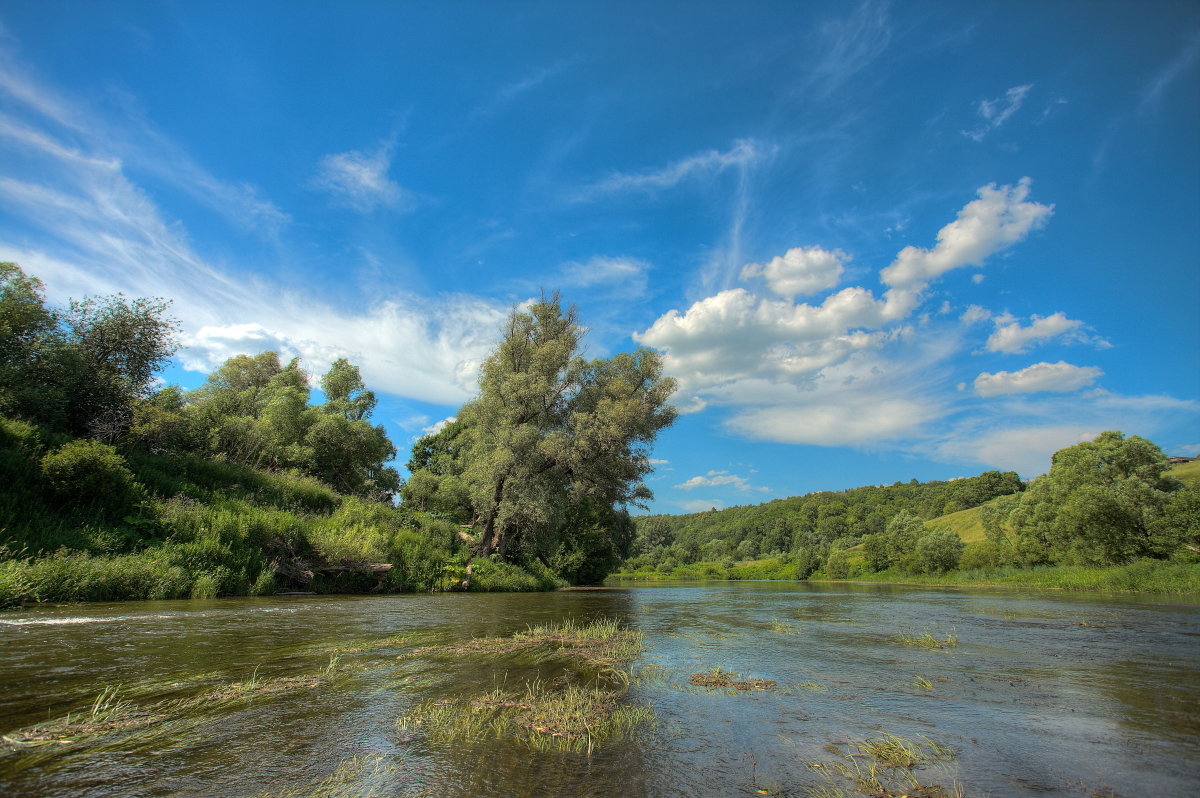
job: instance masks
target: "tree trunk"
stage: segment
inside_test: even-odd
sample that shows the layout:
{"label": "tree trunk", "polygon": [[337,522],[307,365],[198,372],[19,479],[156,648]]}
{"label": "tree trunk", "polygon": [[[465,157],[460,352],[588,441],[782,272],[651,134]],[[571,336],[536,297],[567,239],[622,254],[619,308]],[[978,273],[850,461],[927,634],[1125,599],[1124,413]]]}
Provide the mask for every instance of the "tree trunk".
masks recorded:
{"label": "tree trunk", "polygon": [[476,557],[485,557],[489,555],[499,547],[502,534],[496,523],[500,503],[503,497],[503,489],[507,477],[501,477],[497,483],[491,504],[487,512],[484,526],[476,551]]}

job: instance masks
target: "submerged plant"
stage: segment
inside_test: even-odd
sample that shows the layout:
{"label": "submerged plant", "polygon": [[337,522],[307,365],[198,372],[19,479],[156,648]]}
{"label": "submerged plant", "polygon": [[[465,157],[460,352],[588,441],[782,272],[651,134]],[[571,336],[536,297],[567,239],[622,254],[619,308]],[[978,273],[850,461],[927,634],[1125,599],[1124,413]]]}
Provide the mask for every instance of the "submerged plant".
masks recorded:
{"label": "submerged plant", "polygon": [[936,636],[931,625],[924,628],[920,634],[912,633],[899,635],[899,640],[903,645],[919,647],[929,650],[956,648],[958,644],[958,637],[953,627],[942,639]]}
{"label": "submerged plant", "polygon": [[[821,775],[821,783],[807,788],[808,798],[848,798],[852,795],[865,794],[879,798],[963,798],[964,793],[954,778],[953,768],[936,781],[950,781],[949,787],[936,783],[924,783],[928,778],[915,772],[936,765],[946,765],[955,759],[955,751],[920,734],[915,740],[880,732],[872,737],[852,742],[843,749],[836,746],[825,747],[840,758],[830,761],[809,761],[807,766]],[[848,792],[846,786],[852,786],[854,792]]]}
{"label": "submerged plant", "polygon": [[647,706],[619,705],[620,691],[576,685],[557,688],[536,680],[526,685],[523,693],[511,693],[498,689],[482,696],[457,700],[434,700],[418,706],[397,724],[403,729],[421,729],[429,739],[444,743],[465,743],[501,738],[525,744],[536,750],[590,752],[600,743],[626,737],[638,725],[654,721],[653,711]]}
{"label": "submerged plant", "polygon": [[709,672],[692,674],[689,679],[689,683],[696,686],[721,689],[726,689],[730,688],[743,691],[756,690],[765,690],[775,687],[777,683],[773,680],[767,679],[740,679],[739,674],[725,671],[718,667]]}

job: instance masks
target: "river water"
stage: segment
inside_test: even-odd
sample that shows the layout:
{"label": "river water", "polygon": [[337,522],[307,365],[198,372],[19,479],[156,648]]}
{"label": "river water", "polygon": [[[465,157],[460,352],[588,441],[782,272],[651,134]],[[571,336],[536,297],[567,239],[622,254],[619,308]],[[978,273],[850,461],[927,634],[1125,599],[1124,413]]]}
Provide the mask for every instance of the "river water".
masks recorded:
{"label": "river water", "polygon": [[[341,767],[343,795],[536,796],[672,796],[807,795],[830,778],[828,766],[850,744],[881,732],[934,741],[957,752],[956,760],[927,775],[970,796],[1188,796],[1200,792],[1200,606],[1178,600],[900,586],[760,582],[605,588],[532,594],[283,597],[42,607],[0,614],[0,730],[10,735],[72,712],[83,716],[106,688],[136,705],[185,698],[230,682],[283,685],[250,700],[194,709],[131,735],[109,734],[101,743],[69,739],[0,749],[0,794],[8,796],[208,796],[305,795]],[[500,636],[567,619],[615,618],[644,633],[645,647],[623,702],[651,707],[656,720],[592,752],[538,751],[502,740],[470,745],[439,744],[396,723],[421,701],[531,678],[489,662],[424,662],[409,655],[422,641]],[[689,685],[689,675],[716,668],[777,683],[765,691],[710,690]],[[956,635],[957,646],[930,650],[901,642],[927,631],[940,641]],[[296,678],[346,667],[347,676],[312,686]]]}

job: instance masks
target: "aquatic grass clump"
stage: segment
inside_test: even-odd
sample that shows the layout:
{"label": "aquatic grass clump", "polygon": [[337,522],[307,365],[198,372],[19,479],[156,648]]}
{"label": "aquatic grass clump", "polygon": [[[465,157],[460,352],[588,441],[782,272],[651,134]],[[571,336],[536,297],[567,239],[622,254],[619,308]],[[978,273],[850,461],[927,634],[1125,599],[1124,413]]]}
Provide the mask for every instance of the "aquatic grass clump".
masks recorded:
{"label": "aquatic grass clump", "polygon": [[602,619],[583,623],[569,619],[558,623],[530,627],[508,637],[477,638],[455,645],[431,646],[417,649],[403,656],[408,658],[428,655],[479,660],[517,656],[523,656],[535,663],[559,659],[573,667],[590,669],[602,675],[622,681],[628,681],[628,672],[623,666],[637,657],[643,649],[644,634],[612,619]]}
{"label": "aquatic grass clump", "polygon": [[388,786],[394,779],[394,775],[401,769],[400,765],[379,754],[354,756],[340,762],[334,772],[317,783],[289,788],[282,791],[257,793],[253,798],[362,798],[369,796],[389,794]]}
{"label": "aquatic grass clump", "polygon": [[177,684],[155,686],[144,684],[128,690],[121,685],[104,687],[86,711],[68,713],[60,718],[7,733],[0,738],[4,748],[12,750],[53,745],[85,745],[102,750],[117,738],[127,742],[129,734],[137,734],[145,743],[169,735],[183,726],[195,726],[211,720],[213,713],[264,697],[293,693],[299,689],[312,689],[348,677],[353,669],[341,664],[336,655],[316,674],[270,678],[259,678],[257,666],[247,680],[215,685],[190,696],[139,703],[126,699],[127,695],[161,693],[164,689],[177,688]]}
{"label": "aquatic grass clump", "polygon": [[654,720],[651,708],[621,703],[633,680],[628,664],[643,650],[643,634],[611,618],[582,622],[569,619],[558,623],[531,626],[508,637],[477,638],[458,644],[418,648],[399,658],[406,661],[428,655],[460,666],[492,660],[501,660],[506,668],[514,663],[540,665],[548,663],[562,670],[552,682],[535,679],[527,683],[523,692],[513,693],[500,688],[484,694],[428,701],[417,706],[397,722],[402,729],[421,733],[428,739],[441,744],[465,744],[499,738],[514,741],[540,751],[591,752],[597,745],[628,736],[635,727]]}
{"label": "aquatic grass clump", "polygon": [[715,689],[730,689],[742,691],[763,690],[774,688],[777,684],[774,680],[766,679],[740,679],[739,674],[722,670],[718,667],[708,672],[692,674],[688,679],[691,685]]}
{"label": "aquatic grass clump", "polygon": [[928,650],[935,650],[956,648],[959,642],[956,631],[953,627],[944,637],[940,638],[935,634],[932,627],[926,627],[920,634],[915,633],[901,634],[898,639],[903,645],[918,647]]}
{"label": "aquatic grass clump", "polygon": [[[922,735],[912,740],[893,734],[880,732],[865,739],[851,742],[844,748],[826,746],[827,750],[838,755],[838,759],[830,761],[812,761],[805,763],[809,768],[821,774],[822,783],[807,788],[808,798],[846,798],[864,794],[880,798],[963,798],[964,794],[957,782],[952,764],[956,756],[953,750]],[[936,766],[946,769],[934,780],[929,779],[930,774],[918,776],[916,771]],[[935,782],[949,781],[949,786]]]}
{"label": "aquatic grass clump", "polygon": [[416,707],[398,722],[401,729],[420,729],[430,740],[450,744],[476,743],[491,739],[510,740],[540,751],[590,752],[601,743],[627,738],[636,726],[654,721],[653,711],[647,706],[621,705],[619,691],[572,684],[561,689],[536,680],[527,684],[523,693],[512,693],[499,689],[475,698],[430,701]]}

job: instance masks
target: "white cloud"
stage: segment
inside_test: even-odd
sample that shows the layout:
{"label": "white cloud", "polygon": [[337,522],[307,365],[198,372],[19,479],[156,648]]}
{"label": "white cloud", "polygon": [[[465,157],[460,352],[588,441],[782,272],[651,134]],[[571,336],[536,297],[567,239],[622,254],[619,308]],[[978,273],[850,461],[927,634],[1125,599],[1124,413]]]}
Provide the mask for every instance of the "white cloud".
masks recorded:
{"label": "white cloud", "polygon": [[633,335],[637,342],[666,351],[667,368],[688,390],[709,387],[748,377],[803,378],[844,359],[852,352],[877,345],[879,334],[860,331],[864,328],[878,327],[893,318],[894,310],[887,302],[877,300],[864,288],[845,288],[817,306],[757,298],[739,287],[696,302],[683,315],[673,310],[659,318],[648,330]]}
{"label": "white cloud", "polygon": [[667,459],[649,458],[648,463],[653,466],[667,465],[671,462]]}
{"label": "white cloud", "polygon": [[1029,326],[1022,326],[1019,320],[1007,315],[995,317],[996,328],[985,344],[989,351],[1013,354],[1023,353],[1034,346],[1059,338],[1070,343],[1088,343],[1103,349],[1111,346],[1107,341],[1088,334],[1082,321],[1069,319],[1061,311],[1046,317],[1032,316]]}
{"label": "white cloud", "polygon": [[965,312],[960,316],[960,320],[967,324],[972,324],[990,319],[992,314],[979,305],[969,305]]}
{"label": "white cloud", "polygon": [[335,203],[365,213],[379,208],[404,209],[411,201],[410,194],[389,178],[394,142],[385,141],[373,152],[355,150],[323,156],[319,161],[313,182],[314,186],[331,194]]}
{"label": "white cloud", "polygon": [[729,486],[741,491],[756,490],[762,492],[769,492],[769,488],[751,485],[748,478],[730,473],[724,470],[710,470],[706,474],[692,477],[684,482],[674,486],[676,489],[690,490],[700,487],[712,487]]}
{"label": "white cloud", "polygon": [[728,426],[750,439],[823,446],[872,445],[913,435],[923,423],[937,416],[937,411],[929,404],[912,399],[874,396],[860,390],[847,392],[837,399],[811,401],[798,406],[779,406],[751,409],[740,412],[728,422]]}
{"label": "white cloud", "polygon": [[937,244],[931,251],[910,245],[901,250],[892,264],[882,270],[881,277],[884,283],[894,288],[921,291],[930,280],[962,266],[981,265],[986,258],[1023,240],[1031,231],[1044,225],[1053,211],[1053,206],[1026,201],[1032,181],[1027,177],[1021,179],[1015,187],[991,184],[978,189],[978,197],[960,210],[956,219],[942,228],[937,235]]}
{"label": "white cloud", "polygon": [[1200,29],[1192,33],[1187,42],[1175,55],[1153,78],[1144,88],[1139,110],[1144,113],[1157,104],[1165,93],[1168,87],[1195,65],[1200,56]]}
{"label": "white cloud", "polygon": [[1061,361],[1057,363],[1041,362],[1015,372],[980,373],[974,381],[974,389],[979,396],[989,397],[1004,394],[1046,392],[1071,392],[1090,385],[1103,374],[1101,369],[1094,367],[1080,367]]}
{"label": "white cloud", "polygon": [[998,128],[1019,110],[1026,96],[1032,88],[1032,84],[1013,87],[1007,90],[1003,97],[983,100],[978,103],[977,112],[982,121],[973,131],[961,131],[963,135],[980,142],[992,131]]}
{"label": "white cloud", "polygon": [[740,277],[744,281],[763,276],[772,292],[787,299],[792,299],[798,295],[809,295],[837,286],[844,269],[844,264],[851,259],[845,252],[837,249],[830,251],[817,246],[791,248],[781,257],[777,256],[765,264],[748,264],[742,269]]}
{"label": "white cloud", "polygon": [[650,267],[648,263],[637,258],[594,256],[586,261],[580,262],[569,262],[561,268],[559,280],[564,287],[572,287],[585,288],[597,286],[610,286],[618,288],[627,296],[641,296],[645,291],[647,283],[647,273]]}
{"label": "white cloud", "polygon": [[[187,348],[179,356],[187,368],[209,370],[232,354],[277,349],[286,356],[303,355],[306,368],[320,374],[336,356],[346,356],[359,365],[367,383],[377,391],[438,403],[461,403],[475,392],[478,366],[499,337],[507,308],[493,301],[462,295],[429,297],[396,291],[348,312],[320,297],[294,294],[205,259],[193,249],[182,225],[166,216],[144,190],[129,178],[123,156],[108,148],[107,127],[60,101],[51,104],[28,102],[21,119],[0,130],[3,140],[20,148],[21,164],[36,168],[39,182],[8,174],[0,177],[0,195],[7,229],[20,229],[29,245],[4,247],[3,260],[13,260],[45,281],[49,300],[61,304],[73,296],[116,293],[173,298],[172,314],[180,319]],[[159,142],[155,151],[138,159],[147,162],[174,148],[169,142]],[[221,185],[211,181],[195,191],[215,193]],[[38,99],[40,90],[22,83],[17,87]],[[63,134],[64,119],[72,123],[70,134]],[[274,206],[264,202],[259,208],[264,214]],[[0,87],[12,90],[12,80]]]}
{"label": "white cloud", "polygon": [[737,140],[728,151],[709,150],[677,161],[657,170],[637,173],[626,173],[616,172],[604,179],[584,187],[578,191],[574,197],[576,201],[588,201],[604,195],[636,191],[652,193],[670,188],[690,178],[716,175],[732,167],[744,166],[764,157],[766,152],[761,145],[750,139]]}
{"label": "white cloud", "polygon": [[1200,417],[1200,402],[1155,395],[1125,396],[1098,389],[1068,396],[1052,395],[1033,400],[1021,395],[1011,397],[996,406],[985,416],[971,416],[951,425],[951,432],[941,439],[922,446],[931,456],[953,462],[972,461],[988,467],[1016,471],[1026,478],[1048,471],[1051,455],[1059,449],[1092,439],[1104,430],[1119,430],[1153,440],[1163,429],[1179,424],[1183,419]]}

